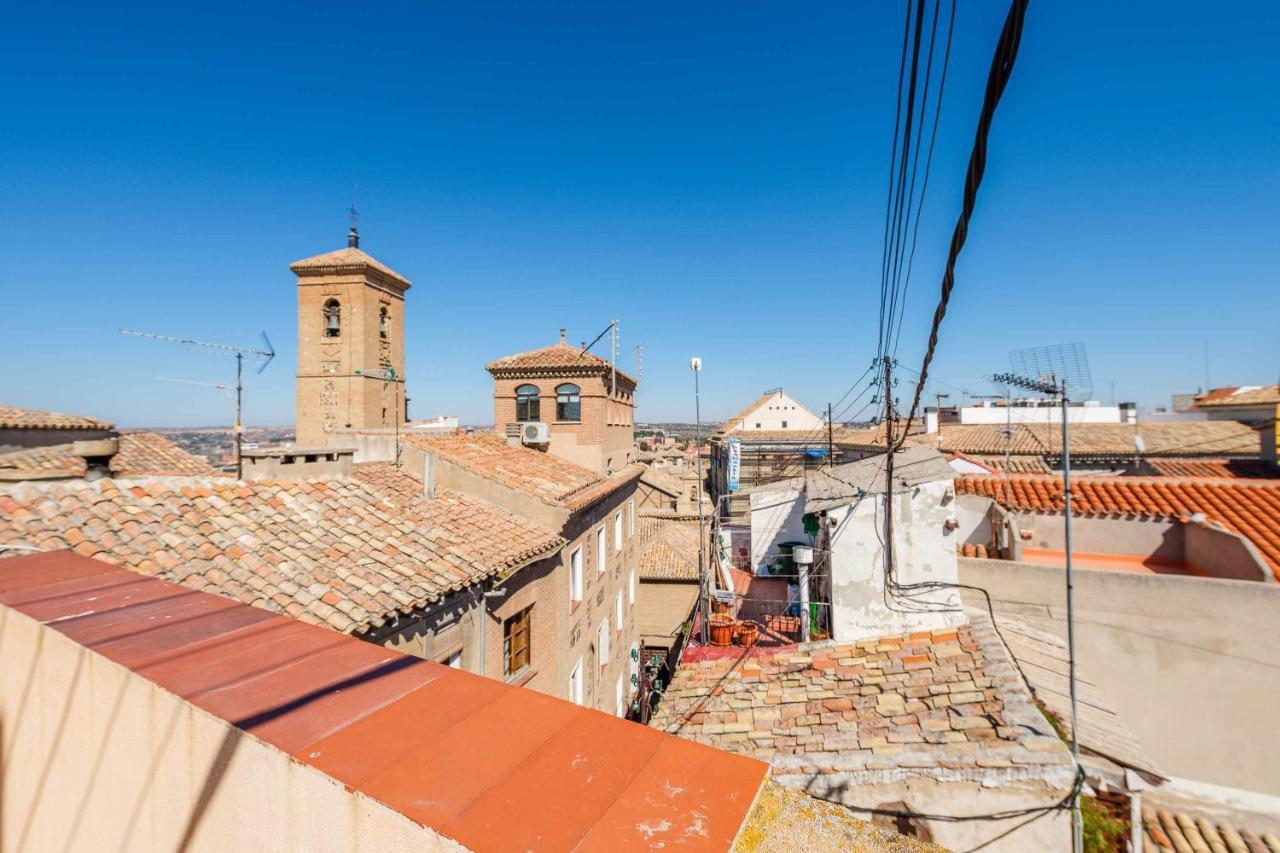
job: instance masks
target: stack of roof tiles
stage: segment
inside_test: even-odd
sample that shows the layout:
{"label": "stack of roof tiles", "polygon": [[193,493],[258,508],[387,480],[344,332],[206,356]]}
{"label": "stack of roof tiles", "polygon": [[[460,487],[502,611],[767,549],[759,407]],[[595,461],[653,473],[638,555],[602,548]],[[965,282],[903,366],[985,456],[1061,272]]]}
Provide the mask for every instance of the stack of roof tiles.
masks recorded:
{"label": "stack of roof tiles", "polygon": [[355,632],[377,627],[486,577],[548,554],[563,543],[559,536],[488,503],[448,489],[438,489],[435,501],[416,497],[410,478],[376,466],[359,468],[355,481],[239,482],[221,478],[158,479],[131,481],[28,483],[0,488],[0,549],[72,550],[155,575],[342,631]]}
{"label": "stack of roof tiles", "polygon": [[[110,469],[114,477],[167,476],[207,476],[214,473],[213,467],[204,459],[186,451],[159,434],[147,432],[135,432],[119,435],[119,452],[110,460]],[[61,444],[20,450],[0,455],[0,479],[30,479],[83,477],[86,467],[84,459],[75,453],[73,444]]]}
{"label": "stack of roof tiles", "polygon": [[813,644],[775,649],[734,650],[699,649],[686,653],[651,724],[684,737],[770,760],[778,777],[902,771],[924,775],[943,771],[957,778],[996,780],[1034,776],[1049,767],[1070,778],[1070,757],[1064,745],[1030,702],[1030,695],[1000,648],[998,660],[987,654],[997,643],[988,622],[952,630],[841,644]]}
{"label": "stack of roof tiles", "polygon": [[[1276,576],[1280,580],[1280,482],[1162,477],[1116,477],[1085,476],[1072,479],[1072,504],[1074,512],[1087,515],[1145,516],[1183,518],[1199,514],[1250,540],[1259,550]],[[956,480],[957,493],[988,497],[1014,509],[1038,512],[1062,512],[1065,503],[1061,478],[1050,476],[1024,476],[998,477],[971,475]]]}
{"label": "stack of roof tiles", "polygon": [[488,432],[471,434],[455,431],[411,436],[408,440],[415,445],[475,474],[531,496],[549,505],[577,510],[596,502],[621,486],[642,476],[646,468],[641,465],[632,465],[607,477],[554,456],[521,446],[509,446],[505,439]]}
{"label": "stack of roof tiles", "polygon": [[1280,853],[1280,837],[1270,833],[1259,835],[1247,830],[1237,830],[1229,825],[1170,811],[1143,807],[1143,826],[1145,843],[1152,851],[1170,851],[1174,853],[1209,851],[1227,853]]}

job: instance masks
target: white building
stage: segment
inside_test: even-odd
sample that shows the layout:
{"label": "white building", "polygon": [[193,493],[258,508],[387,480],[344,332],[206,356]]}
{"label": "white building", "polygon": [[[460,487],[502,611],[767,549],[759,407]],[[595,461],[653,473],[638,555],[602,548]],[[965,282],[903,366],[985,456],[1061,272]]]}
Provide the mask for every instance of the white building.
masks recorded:
{"label": "white building", "polygon": [[[1025,400],[1014,400],[1010,405],[1002,401],[988,401],[958,408],[959,423],[964,425],[975,424],[997,425],[1016,424],[1041,424],[1062,423],[1062,410],[1058,401],[1047,399],[1029,399]],[[1067,410],[1069,423],[1135,423],[1137,415],[1136,405],[1132,403],[1104,406],[1098,401],[1085,401],[1077,403],[1070,403]]]}
{"label": "white building", "polygon": [[826,420],[806,407],[779,387],[765,392],[762,396],[740,411],[721,426],[720,431],[726,434],[761,432],[792,432],[801,433],[825,428]]}
{"label": "white building", "polygon": [[[829,622],[833,640],[841,642],[951,627],[965,622],[957,586],[955,473],[936,449],[923,446],[902,450],[895,455],[892,488],[888,481],[884,454],[827,469],[806,472],[806,476],[750,489],[752,562],[756,575],[765,575],[786,542],[811,542],[815,556],[809,584],[797,583],[800,612],[809,612],[810,601],[830,607]],[[885,571],[886,504],[891,499],[893,512],[893,571]],[[799,581],[808,569],[799,568]]]}

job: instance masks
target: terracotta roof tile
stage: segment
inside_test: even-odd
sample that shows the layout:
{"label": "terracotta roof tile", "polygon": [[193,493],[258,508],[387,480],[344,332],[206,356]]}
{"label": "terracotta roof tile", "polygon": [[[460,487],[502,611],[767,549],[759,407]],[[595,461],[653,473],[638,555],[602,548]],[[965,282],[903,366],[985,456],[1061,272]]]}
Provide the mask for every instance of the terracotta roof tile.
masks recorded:
{"label": "terracotta roof tile", "polygon": [[644,466],[635,464],[606,477],[552,455],[522,446],[511,446],[502,438],[491,432],[479,432],[471,435],[456,431],[409,436],[409,442],[475,474],[531,496],[547,504],[576,511],[606,496],[622,486],[639,479],[645,471]]}
{"label": "terracotta roof tile", "polygon": [[369,272],[392,280],[407,289],[411,285],[407,279],[360,249],[350,247],[306,258],[290,264],[290,270],[301,276],[305,274],[314,275],[334,274],[346,272]]}
{"label": "terracotta roof tile", "polygon": [[65,429],[108,430],[114,428],[114,424],[94,418],[11,406],[0,406],[0,428],[9,429]]}
{"label": "terracotta roof tile", "polygon": [[1160,475],[1165,476],[1264,479],[1280,479],[1280,466],[1263,459],[1244,459],[1214,458],[1204,459],[1154,458],[1143,460]]}
{"label": "terracotta roof tile", "polygon": [[[110,468],[114,476],[124,478],[144,476],[213,476],[216,471],[207,461],[186,451],[159,434],[146,432],[135,432],[119,435],[119,452],[111,459]],[[85,470],[84,458],[75,453],[72,443],[20,450],[0,455],[0,480],[59,478],[83,477]]]}
{"label": "terracotta roof tile", "polygon": [[769,649],[697,649],[685,654],[650,725],[683,737],[749,755],[769,757],[775,777],[837,773],[933,775],[977,779],[998,768],[1040,769],[1052,773],[1058,783],[1070,783],[1071,762],[1068,750],[1033,704],[1028,691],[986,618],[977,616],[971,626],[849,643],[820,643]]}
{"label": "terracotta roof tile", "polygon": [[[1073,511],[1085,515],[1125,514],[1170,517],[1184,517],[1199,513],[1252,541],[1280,580],[1280,482],[1182,477],[1121,477],[1081,476],[1072,480]],[[1043,512],[1060,512],[1064,505],[1061,477],[1029,475],[1005,477],[966,475],[956,480],[957,493],[989,497],[1015,509]]]}
{"label": "terracotta roof tile", "polygon": [[399,613],[410,612],[481,579],[515,567],[559,547],[561,538],[487,503],[450,490],[438,490],[435,502],[415,497],[407,476],[362,466],[355,481],[243,482],[214,478],[77,481],[21,484],[0,488],[0,544],[50,550],[70,549],[150,574],[349,633],[379,626]]}
{"label": "terracotta roof tile", "polygon": [[[530,373],[552,375],[602,375],[611,371],[611,363],[596,354],[571,345],[563,340],[550,346],[505,356],[486,363],[486,370],[494,374],[526,375]],[[623,371],[618,369],[618,375],[634,386],[636,381]]]}
{"label": "terracotta roof tile", "polygon": [[1275,405],[1280,403],[1280,384],[1259,387],[1245,388],[1218,389],[1196,398],[1195,409],[1237,406]]}
{"label": "terracotta roof tile", "polygon": [[1233,853],[1280,853],[1280,838],[1271,833],[1256,834],[1248,830],[1239,830],[1223,822],[1214,822],[1184,813],[1144,807],[1142,816],[1145,842],[1154,851],[1197,851],[1229,851]]}
{"label": "terracotta roof tile", "polygon": [[[1140,433],[1145,443],[1144,458],[1155,456],[1178,457],[1258,456],[1260,449],[1259,433],[1247,424],[1225,421],[1177,421],[1144,423],[1136,430],[1132,424],[1094,423],[1072,424],[1070,430],[1071,454],[1081,456],[1108,456],[1131,457],[1135,454],[1134,436]],[[1008,448],[1014,455],[1055,456],[1061,453],[1061,426],[1048,424],[1014,424],[1012,438],[1006,437],[1004,425],[966,424],[943,424],[937,433],[925,434],[916,425],[906,444],[929,444],[944,452],[958,452],[1001,458]],[[884,446],[883,425],[873,429],[851,430],[836,442],[858,448]]]}
{"label": "terracotta roof tile", "polygon": [[638,565],[639,578],[646,580],[673,580],[696,581],[698,577],[698,544],[699,528],[696,517],[663,517],[649,514],[641,516],[639,521],[641,549]]}

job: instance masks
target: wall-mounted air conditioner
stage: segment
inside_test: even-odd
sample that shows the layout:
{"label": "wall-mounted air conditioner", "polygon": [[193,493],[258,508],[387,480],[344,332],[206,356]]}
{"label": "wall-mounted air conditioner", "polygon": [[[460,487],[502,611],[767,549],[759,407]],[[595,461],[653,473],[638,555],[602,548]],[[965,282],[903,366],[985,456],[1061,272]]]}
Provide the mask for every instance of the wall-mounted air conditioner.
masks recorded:
{"label": "wall-mounted air conditioner", "polygon": [[523,444],[528,445],[539,445],[549,443],[549,429],[547,423],[537,422],[529,422],[523,424],[521,430],[521,439]]}

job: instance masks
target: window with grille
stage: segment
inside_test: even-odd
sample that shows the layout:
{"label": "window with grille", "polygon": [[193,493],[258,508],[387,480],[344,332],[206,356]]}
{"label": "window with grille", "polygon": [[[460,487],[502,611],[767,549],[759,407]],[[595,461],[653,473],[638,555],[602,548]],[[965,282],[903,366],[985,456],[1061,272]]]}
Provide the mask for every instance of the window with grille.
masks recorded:
{"label": "window with grille", "polygon": [[520,672],[530,664],[530,627],[532,607],[528,607],[504,621],[504,674],[510,675]]}

